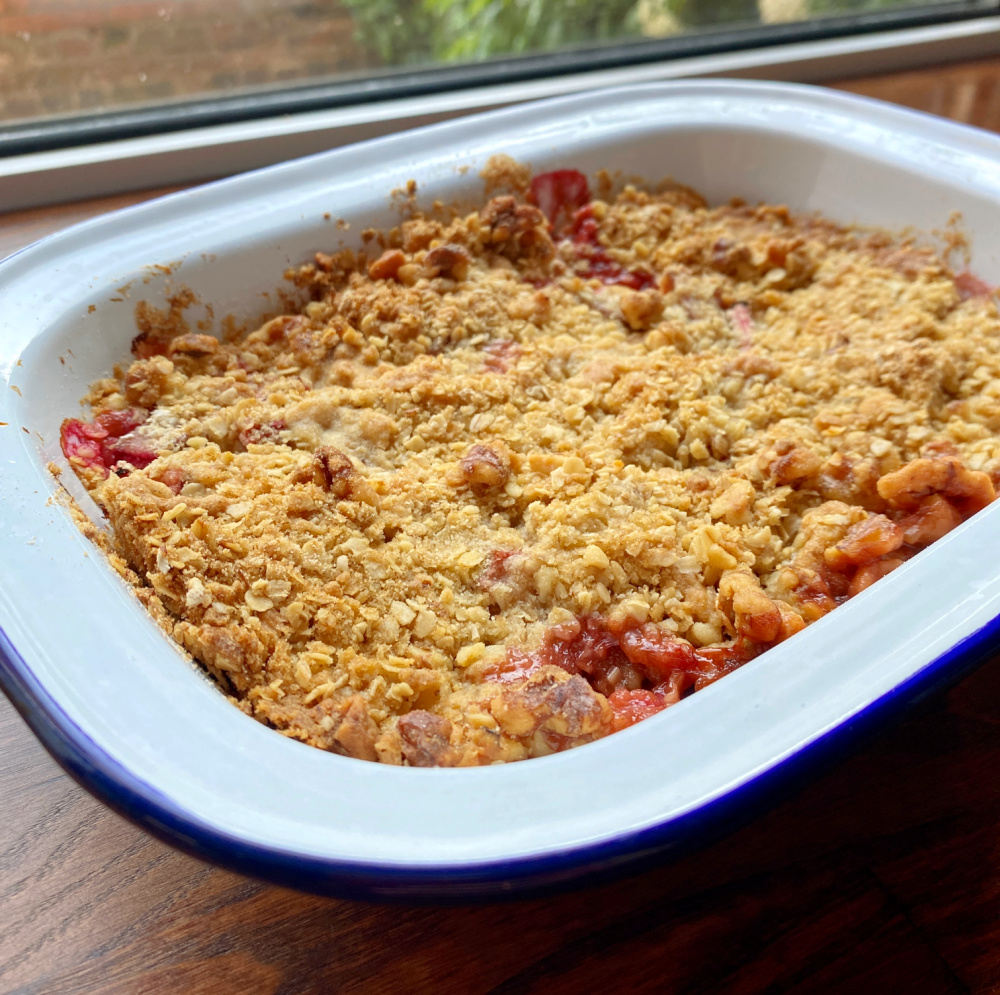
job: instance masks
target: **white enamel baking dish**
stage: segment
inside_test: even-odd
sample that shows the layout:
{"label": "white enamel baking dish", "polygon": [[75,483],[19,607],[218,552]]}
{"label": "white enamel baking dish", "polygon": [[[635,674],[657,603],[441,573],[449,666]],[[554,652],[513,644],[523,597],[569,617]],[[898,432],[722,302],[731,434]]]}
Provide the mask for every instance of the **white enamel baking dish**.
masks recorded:
{"label": "white enamel baking dish", "polygon": [[[881,722],[917,695],[955,677],[989,651],[1000,629],[1000,501],[845,606],[720,682],[634,728],[569,753],[507,766],[456,770],[394,768],[342,758],[285,739],[238,712],[177,653],[56,501],[47,461],[59,462],[58,429],[90,384],[128,356],[136,300],[162,301],[172,287],[189,286],[220,316],[252,317],[265,310],[286,266],[397,217],[387,194],[415,177],[422,201],[481,198],[480,169],[493,153],[504,152],[541,170],[564,166],[683,181],[718,202],[734,196],[820,210],[839,221],[932,230],[960,210],[973,243],[972,271],[1000,283],[1000,137],[870,101],[818,89],[751,82],[707,81],[658,84],[580,95],[474,117],[300,160],[178,194],[91,221],[44,240],[0,264],[0,418],[0,651],[0,683],[40,738],[64,766],[96,795],[162,839],[220,864],[298,887],[344,895],[459,898],[536,888],[613,871],[724,827],[858,729]],[[351,222],[350,233],[340,233],[326,216]]]}

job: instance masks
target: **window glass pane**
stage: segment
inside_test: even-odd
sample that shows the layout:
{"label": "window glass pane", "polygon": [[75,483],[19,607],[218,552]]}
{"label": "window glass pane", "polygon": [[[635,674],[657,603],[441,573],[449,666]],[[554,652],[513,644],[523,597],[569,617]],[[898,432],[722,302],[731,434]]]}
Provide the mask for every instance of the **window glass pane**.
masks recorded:
{"label": "window glass pane", "polygon": [[[358,80],[399,70],[461,64],[540,53],[581,52],[585,60],[607,44],[700,36],[725,29],[758,30],[769,25],[863,14],[931,10],[930,0],[0,0],[0,121],[11,123],[116,109],[167,105],[182,100],[333,81]],[[944,12],[995,7],[984,0],[933,5]]]}

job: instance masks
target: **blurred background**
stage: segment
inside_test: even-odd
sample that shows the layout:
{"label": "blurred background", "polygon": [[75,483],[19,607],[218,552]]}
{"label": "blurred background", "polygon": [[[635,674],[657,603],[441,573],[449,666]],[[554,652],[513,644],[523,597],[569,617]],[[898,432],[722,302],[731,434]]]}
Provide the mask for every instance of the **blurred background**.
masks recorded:
{"label": "blurred background", "polygon": [[767,25],[932,6],[923,0],[0,0],[0,121],[13,123],[120,108],[168,104],[194,98],[341,80],[356,80],[389,72],[533,54],[599,50],[600,46],[708,32],[747,31]]}

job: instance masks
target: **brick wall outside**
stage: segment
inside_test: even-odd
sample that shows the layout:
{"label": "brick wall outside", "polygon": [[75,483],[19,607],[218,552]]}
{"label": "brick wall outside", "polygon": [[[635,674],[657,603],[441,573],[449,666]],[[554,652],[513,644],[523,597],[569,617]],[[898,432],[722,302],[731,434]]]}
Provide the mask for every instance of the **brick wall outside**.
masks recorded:
{"label": "brick wall outside", "polygon": [[354,40],[350,14],[335,0],[0,0],[0,121],[31,118],[142,103],[355,72],[373,66],[373,60]]}

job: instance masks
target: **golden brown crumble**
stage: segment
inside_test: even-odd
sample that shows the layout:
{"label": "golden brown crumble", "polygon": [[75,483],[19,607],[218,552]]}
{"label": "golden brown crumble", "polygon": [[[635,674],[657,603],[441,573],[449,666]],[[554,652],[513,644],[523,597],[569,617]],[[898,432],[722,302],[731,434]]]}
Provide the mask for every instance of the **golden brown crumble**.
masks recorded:
{"label": "golden brown crumble", "polygon": [[367,243],[370,251],[321,253],[293,275],[311,302],[229,342],[186,327],[182,293],[164,314],[142,307],[131,367],[90,391],[94,421],[63,424],[64,452],[110,519],[115,546],[174,635],[252,715],[291,737],[347,756],[420,766],[483,764],[537,756],[592,741],[678,701],[856,594],[992,500],[1000,462],[1000,317],[989,287],[917,243],[766,205],[709,207],[687,188],[666,185],[656,194],[629,187],[613,200],[592,200],[585,178],[569,169],[535,177],[508,160],[489,176],[493,197],[479,211],[448,221],[419,214]]}

